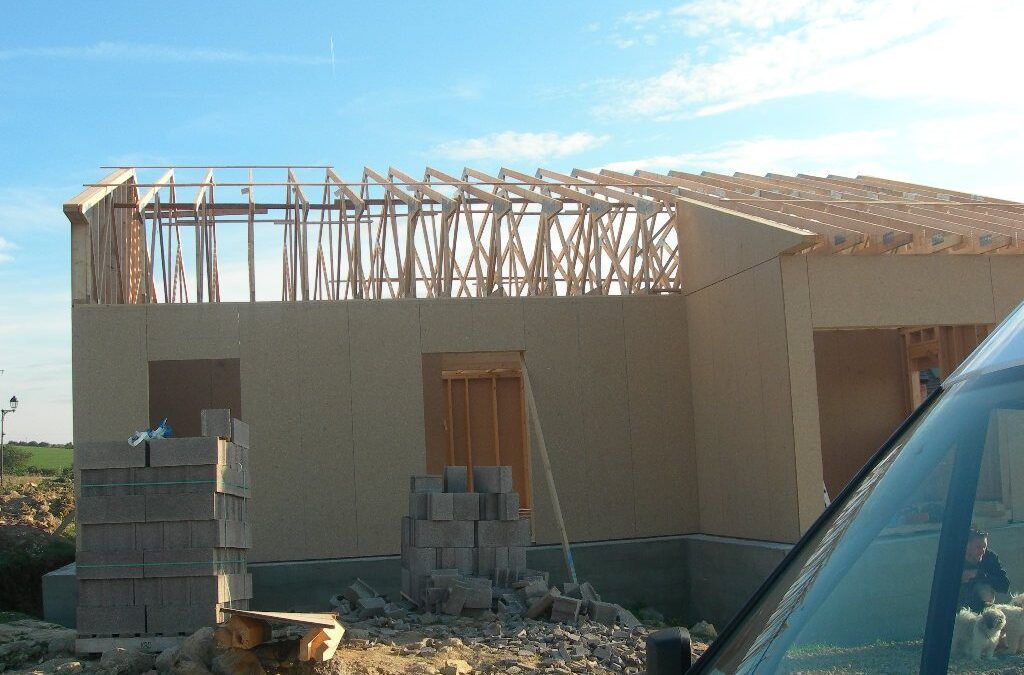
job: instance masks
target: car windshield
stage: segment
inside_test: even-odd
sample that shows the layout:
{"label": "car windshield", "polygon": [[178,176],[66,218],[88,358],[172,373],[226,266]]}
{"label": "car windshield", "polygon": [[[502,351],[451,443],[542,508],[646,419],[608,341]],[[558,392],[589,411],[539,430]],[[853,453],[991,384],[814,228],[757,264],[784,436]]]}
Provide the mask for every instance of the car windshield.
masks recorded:
{"label": "car windshield", "polygon": [[941,392],[888,448],[783,569],[744,618],[699,664],[699,673],[903,673],[924,672],[1015,672],[1024,665],[1024,598],[1013,599],[1011,592],[1024,589],[1024,366],[1015,366],[960,379]]}

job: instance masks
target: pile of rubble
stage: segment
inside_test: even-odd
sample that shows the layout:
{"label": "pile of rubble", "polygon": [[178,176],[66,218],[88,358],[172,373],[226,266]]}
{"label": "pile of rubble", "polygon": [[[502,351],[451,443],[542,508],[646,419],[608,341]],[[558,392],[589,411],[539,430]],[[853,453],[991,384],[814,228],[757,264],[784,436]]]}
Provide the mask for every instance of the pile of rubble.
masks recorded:
{"label": "pile of rubble", "polygon": [[74,492],[73,483],[70,478],[58,477],[37,482],[27,482],[0,492],[0,526],[20,525],[51,532],[55,531],[61,524],[63,520],[74,508]]}
{"label": "pile of rubble", "polygon": [[[602,601],[590,583],[565,584],[561,590],[548,584],[548,573],[526,569],[526,550],[530,543],[529,521],[520,518],[520,498],[513,485],[513,472],[511,466],[480,466],[472,468],[472,483],[466,466],[446,466],[443,475],[412,476],[410,483],[409,515],[402,520],[402,596],[411,606],[434,613],[458,616],[462,614],[475,615],[487,610],[535,619],[544,617],[556,622],[574,622],[581,614],[602,625],[635,627],[640,623],[623,607]],[[344,594],[351,610],[358,610],[362,617],[386,615],[393,610],[367,586],[359,581]]]}

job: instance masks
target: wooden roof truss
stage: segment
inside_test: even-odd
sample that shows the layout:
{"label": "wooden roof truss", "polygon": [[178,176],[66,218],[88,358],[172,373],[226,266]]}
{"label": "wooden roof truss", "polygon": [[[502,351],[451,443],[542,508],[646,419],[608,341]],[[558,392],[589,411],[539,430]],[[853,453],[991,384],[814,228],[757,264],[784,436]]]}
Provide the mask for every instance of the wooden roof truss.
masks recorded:
{"label": "wooden roof truss", "polygon": [[[691,201],[819,235],[802,255],[1016,254],[1024,251],[1024,204],[869,176],[768,175],[598,170],[576,169],[567,174],[542,168],[531,174],[504,167],[494,175],[466,167],[459,177],[428,166],[421,179],[392,167],[385,174],[366,167],[359,182],[347,182],[331,167],[121,167],[64,205],[72,226],[72,281],[75,301],[108,304],[216,302],[227,299],[319,300],[547,295],[620,295],[682,292],[676,209],[680,202]],[[160,169],[148,183],[139,174]],[[278,180],[255,180],[270,170]],[[225,278],[221,259],[226,257],[231,272]],[[280,293],[271,277],[280,274]]]}

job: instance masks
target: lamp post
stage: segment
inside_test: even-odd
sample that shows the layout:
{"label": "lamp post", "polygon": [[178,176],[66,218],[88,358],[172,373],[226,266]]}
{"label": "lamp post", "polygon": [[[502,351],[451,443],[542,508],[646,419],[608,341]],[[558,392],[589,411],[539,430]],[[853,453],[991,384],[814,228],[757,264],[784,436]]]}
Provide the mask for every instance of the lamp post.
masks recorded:
{"label": "lamp post", "polygon": [[9,402],[10,408],[0,408],[0,487],[2,487],[4,478],[4,451],[5,447],[4,442],[4,423],[7,414],[13,412],[17,409],[18,403],[16,396],[12,396]]}

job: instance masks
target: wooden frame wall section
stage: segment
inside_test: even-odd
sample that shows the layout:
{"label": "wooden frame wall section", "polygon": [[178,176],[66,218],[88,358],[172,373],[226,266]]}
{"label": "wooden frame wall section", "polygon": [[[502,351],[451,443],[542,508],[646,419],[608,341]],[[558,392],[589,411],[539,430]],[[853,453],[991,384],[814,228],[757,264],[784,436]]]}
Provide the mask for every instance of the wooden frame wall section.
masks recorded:
{"label": "wooden frame wall section", "polygon": [[[521,512],[527,516],[533,511],[530,448],[523,380],[518,354],[514,352],[478,352],[472,353],[423,354],[424,398],[427,472],[440,473],[445,464],[475,466],[509,465],[513,467],[515,487],[521,498]],[[473,489],[471,471],[469,487]]]}
{"label": "wooden frame wall section", "polygon": [[[496,176],[466,167],[458,177],[429,166],[420,179],[391,166],[385,174],[365,166],[359,181],[347,182],[330,166],[120,167],[63,205],[72,227],[72,282],[74,302],[106,304],[217,302],[227,299],[256,301],[258,289],[280,288],[280,294],[260,297],[288,301],[397,298],[680,293],[683,289],[683,254],[695,258],[716,255],[712,250],[682,251],[676,205],[681,201],[731,212],[755,227],[777,227],[810,234],[814,242],[794,253],[814,255],[1020,254],[1024,249],[1024,204],[869,176],[764,175],[637,171],[633,173],[574,169],[569,175],[542,168],[530,173],[503,167]],[[258,268],[253,244],[258,233],[280,231],[279,282]],[[223,298],[219,268],[229,258],[248,269],[248,297]],[[245,250],[218,247],[218,231],[245,227]]]}

